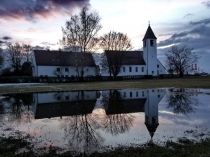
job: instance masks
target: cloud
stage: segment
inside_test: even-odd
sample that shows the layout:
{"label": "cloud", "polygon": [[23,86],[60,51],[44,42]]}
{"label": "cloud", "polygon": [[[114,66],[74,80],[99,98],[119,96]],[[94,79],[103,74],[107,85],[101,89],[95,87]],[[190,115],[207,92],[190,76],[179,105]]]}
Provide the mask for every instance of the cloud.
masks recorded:
{"label": "cloud", "polygon": [[4,40],[11,40],[12,38],[8,36],[5,36],[1,38]]}
{"label": "cloud", "polygon": [[41,42],[42,45],[55,45],[57,44],[46,42]]}
{"label": "cloud", "polygon": [[37,45],[33,48],[36,50],[44,50],[44,47]]}
{"label": "cloud", "polygon": [[39,34],[42,32],[40,30],[32,28],[28,28],[26,29],[22,29],[24,30],[18,29],[12,31],[16,34],[25,34],[23,35],[28,34]]}
{"label": "cloud", "polygon": [[210,1],[205,1],[201,3],[203,4],[208,8],[210,8]]}
{"label": "cloud", "polygon": [[157,36],[164,36],[173,35],[171,33],[168,33],[164,34],[160,34]]}
{"label": "cloud", "polygon": [[196,27],[188,31],[178,32],[180,33],[175,33],[169,38],[165,40],[161,41],[158,43],[158,47],[165,47],[169,46],[173,44],[180,44],[191,45],[191,47],[195,47],[195,49],[199,49],[208,48],[209,50],[209,44],[210,36],[209,38],[210,27],[203,25],[199,25],[201,26],[196,26]]}
{"label": "cloud", "polygon": [[193,25],[197,25],[202,24],[206,25],[210,23],[210,18],[208,19],[204,19],[196,22],[192,22],[191,20],[190,24]]}
{"label": "cloud", "polygon": [[0,3],[0,18],[3,18],[7,20],[12,20],[23,19],[29,21],[35,22],[37,20],[41,18],[46,18],[51,16],[55,13],[67,14],[71,15],[75,8],[81,8],[90,5],[89,0],[1,0]]}
{"label": "cloud", "polygon": [[188,18],[187,17],[195,15],[196,14],[194,14],[189,13],[185,15],[184,18]]}

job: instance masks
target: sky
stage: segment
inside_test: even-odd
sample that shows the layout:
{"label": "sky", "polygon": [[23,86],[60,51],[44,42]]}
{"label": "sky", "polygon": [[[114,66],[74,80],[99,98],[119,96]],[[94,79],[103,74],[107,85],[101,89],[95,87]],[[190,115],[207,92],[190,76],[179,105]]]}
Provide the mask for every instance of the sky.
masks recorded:
{"label": "sky", "polygon": [[16,42],[28,44],[41,48],[48,47],[51,49],[58,49],[60,46],[59,41],[62,37],[62,27],[64,27],[67,20],[69,20],[72,15],[78,14],[81,9],[86,6],[93,10],[98,11],[101,18],[101,24],[103,28],[98,33],[99,36],[112,30],[124,33],[128,35],[132,42],[135,51],[143,48],[142,40],[147,29],[150,20],[150,25],[157,38],[158,48],[158,58],[165,66],[165,54],[173,44],[181,46],[186,45],[190,48],[193,48],[196,54],[201,57],[198,62],[198,66],[200,70],[210,73],[210,0],[149,0],[0,0],[0,44],[3,48],[8,42]]}

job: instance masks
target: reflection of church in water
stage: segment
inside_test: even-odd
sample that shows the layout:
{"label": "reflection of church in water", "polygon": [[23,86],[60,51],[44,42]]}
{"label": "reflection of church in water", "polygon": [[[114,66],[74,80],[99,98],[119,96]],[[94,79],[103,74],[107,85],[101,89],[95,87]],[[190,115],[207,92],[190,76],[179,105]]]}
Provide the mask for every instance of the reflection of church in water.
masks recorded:
{"label": "reflection of church in water", "polygon": [[51,118],[56,117],[61,117],[78,115],[91,114],[95,108],[104,108],[106,115],[123,114],[136,113],[141,112],[145,112],[145,124],[152,138],[159,124],[158,119],[158,104],[163,97],[166,93],[166,89],[148,89],[134,90],[124,89],[122,90],[117,90],[95,91],[69,91],[65,92],[43,93],[37,93],[33,94],[33,104],[35,119]]}

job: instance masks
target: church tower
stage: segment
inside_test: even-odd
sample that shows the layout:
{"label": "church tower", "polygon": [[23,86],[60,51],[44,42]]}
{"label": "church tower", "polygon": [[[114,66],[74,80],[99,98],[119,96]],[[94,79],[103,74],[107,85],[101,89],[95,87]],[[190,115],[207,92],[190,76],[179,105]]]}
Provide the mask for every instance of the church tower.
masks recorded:
{"label": "church tower", "polygon": [[157,68],[157,46],[156,39],[157,39],[152,30],[150,26],[150,24],[147,29],[146,33],[143,39],[143,57],[146,64],[146,70],[147,70],[146,74],[149,75],[157,76],[158,75]]}
{"label": "church tower", "polygon": [[147,99],[145,103],[145,124],[147,128],[149,133],[150,133],[151,138],[151,140],[159,124],[158,119],[158,103],[159,101],[157,95],[154,91],[155,90],[147,90]]}

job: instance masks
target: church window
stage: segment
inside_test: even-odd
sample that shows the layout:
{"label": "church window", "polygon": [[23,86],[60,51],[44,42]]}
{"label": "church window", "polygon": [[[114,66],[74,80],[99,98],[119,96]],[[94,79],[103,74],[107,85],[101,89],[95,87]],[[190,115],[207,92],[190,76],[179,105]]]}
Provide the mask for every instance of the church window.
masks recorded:
{"label": "church window", "polygon": [[138,67],[136,67],[136,72],[138,72]]}
{"label": "church window", "polygon": [[61,100],[61,97],[59,96],[58,95],[57,100]]}
{"label": "church window", "polygon": [[69,96],[64,97],[67,99],[65,100],[69,100]]}
{"label": "church window", "polygon": [[142,72],[144,72],[144,67],[142,67]]}
{"label": "church window", "polygon": [[136,97],[138,97],[138,92],[136,92]]}
{"label": "church window", "polygon": [[130,92],[130,97],[132,97],[132,92]]}
{"label": "church window", "polygon": [[144,42],[144,47],[146,47],[146,39]]}
{"label": "church window", "polygon": [[57,68],[57,72],[60,72],[60,68]]}
{"label": "church window", "polygon": [[123,72],[127,71],[126,70],[125,66],[124,68],[123,66]]}
{"label": "church window", "polygon": [[132,67],[129,67],[129,72],[132,72]]}
{"label": "church window", "polygon": [[124,97],[126,97],[126,92],[124,92]]}
{"label": "church window", "polygon": [[88,72],[88,69],[87,70]]}
{"label": "church window", "polygon": [[150,40],[150,46],[154,46],[154,40]]}
{"label": "church window", "polygon": [[152,74],[154,74],[154,71],[152,71]]}
{"label": "church window", "polygon": [[157,64],[157,68],[159,68],[159,64]]}
{"label": "church window", "polygon": [[65,72],[68,72],[68,68],[65,68]]}

